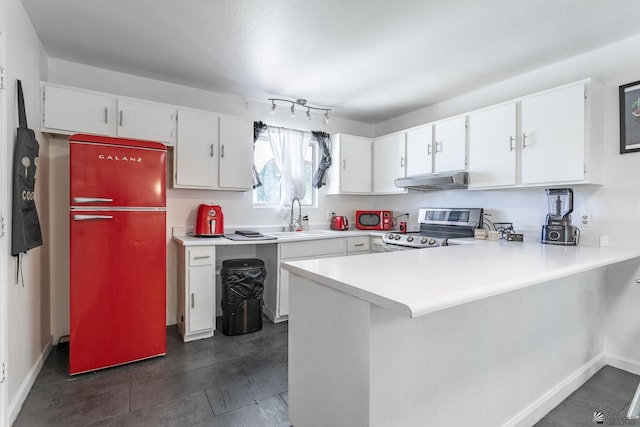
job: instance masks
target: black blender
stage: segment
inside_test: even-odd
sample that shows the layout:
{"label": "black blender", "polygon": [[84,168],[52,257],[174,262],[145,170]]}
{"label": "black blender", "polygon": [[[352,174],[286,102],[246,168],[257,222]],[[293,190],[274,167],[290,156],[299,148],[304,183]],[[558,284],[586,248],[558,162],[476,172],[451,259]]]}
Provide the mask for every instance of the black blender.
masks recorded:
{"label": "black blender", "polygon": [[580,234],[580,230],[571,224],[571,214],[573,211],[573,190],[569,188],[561,188],[559,189],[546,189],[549,207],[549,212],[546,217],[546,224],[542,226],[542,230],[541,243],[547,244],[564,245],[577,245]]}

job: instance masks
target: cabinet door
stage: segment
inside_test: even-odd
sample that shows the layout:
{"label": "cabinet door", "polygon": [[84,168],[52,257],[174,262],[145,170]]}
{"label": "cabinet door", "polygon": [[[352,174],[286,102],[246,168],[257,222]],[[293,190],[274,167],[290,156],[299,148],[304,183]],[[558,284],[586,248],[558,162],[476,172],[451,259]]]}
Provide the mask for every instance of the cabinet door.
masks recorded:
{"label": "cabinet door", "polygon": [[214,328],[214,310],[215,306],[214,297],[215,282],[213,265],[199,265],[189,267],[188,287],[189,289],[188,301],[189,306],[188,329],[189,333]]}
{"label": "cabinet door", "polygon": [[466,166],[465,164],[466,148],[466,121],[465,117],[456,118],[435,124],[435,172],[440,172],[460,170],[464,170]]}
{"label": "cabinet door", "polygon": [[43,127],[52,130],[59,130],[65,133],[88,133],[102,135],[111,135],[115,130],[115,97],[111,96],[78,90],[46,85],[43,88]]}
{"label": "cabinet door", "polygon": [[585,97],[584,93],[585,89],[583,83],[534,96],[522,100],[522,184],[529,184],[550,182],[577,181],[584,179]]}
{"label": "cabinet door", "polygon": [[340,173],[340,191],[346,193],[370,193],[372,190],[372,154],[371,141],[365,138],[354,137],[346,135],[342,135],[340,141],[340,155],[339,164],[336,166],[341,168]]}
{"label": "cabinet door", "polygon": [[516,185],[516,103],[502,106],[474,113],[469,116],[469,164],[470,188]]}
{"label": "cabinet door", "polygon": [[174,152],[175,172],[174,188],[192,188],[215,189],[217,185],[217,161],[219,129],[218,120],[218,115],[209,112],[183,109],[179,109],[178,114],[176,147]]}
{"label": "cabinet door", "polygon": [[405,146],[405,134],[401,133],[377,139],[373,141],[373,193],[402,193],[407,191],[403,188],[397,188],[394,183],[395,178],[405,177],[405,161],[406,157]]}
{"label": "cabinet door", "polygon": [[433,135],[433,125],[427,125],[407,131],[406,138],[406,175],[409,176],[424,174],[433,172],[433,153],[432,149]]}
{"label": "cabinet door", "polygon": [[278,296],[277,311],[277,315],[280,317],[288,315],[289,311],[289,271],[281,268],[279,269],[280,279]]}
{"label": "cabinet door", "polygon": [[218,179],[220,188],[229,189],[250,190],[253,185],[252,169],[253,163],[253,121],[240,118],[221,116],[219,126],[219,174]]}
{"label": "cabinet door", "polygon": [[175,143],[175,118],[177,110],[175,106],[144,101],[126,98],[118,98],[118,121],[117,134],[121,137],[147,140],[163,142],[169,144]]}

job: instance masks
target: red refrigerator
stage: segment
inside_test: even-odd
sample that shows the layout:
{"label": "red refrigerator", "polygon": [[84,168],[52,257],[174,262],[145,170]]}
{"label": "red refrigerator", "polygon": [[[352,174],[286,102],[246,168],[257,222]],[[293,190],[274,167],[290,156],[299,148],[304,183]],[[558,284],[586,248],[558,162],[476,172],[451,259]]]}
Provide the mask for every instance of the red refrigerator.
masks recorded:
{"label": "red refrigerator", "polygon": [[166,153],[166,147],[161,143],[77,134],[70,137],[70,374],[77,374],[166,354]]}

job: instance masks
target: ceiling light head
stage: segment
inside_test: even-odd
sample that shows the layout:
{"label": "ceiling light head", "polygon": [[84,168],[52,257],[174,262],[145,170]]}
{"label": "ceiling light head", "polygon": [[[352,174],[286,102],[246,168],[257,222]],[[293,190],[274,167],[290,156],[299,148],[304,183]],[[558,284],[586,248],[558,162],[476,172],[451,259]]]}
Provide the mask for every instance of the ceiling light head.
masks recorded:
{"label": "ceiling light head", "polygon": [[272,101],[271,114],[274,115],[275,115],[276,109],[276,105],[274,100],[270,100]]}
{"label": "ceiling light head", "polygon": [[325,113],[323,122],[325,123],[323,124],[328,124],[330,120],[329,116],[329,112],[328,109]]}
{"label": "ceiling light head", "polygon": [[291,117],[295,117],[295,111],[294,104],[293,102],[290,109],[290,113]]}
{"label": "ceiling light head", "polygon": [[306,115],[308,120],[311,120],[310,108],[307,108],[307,110]]}

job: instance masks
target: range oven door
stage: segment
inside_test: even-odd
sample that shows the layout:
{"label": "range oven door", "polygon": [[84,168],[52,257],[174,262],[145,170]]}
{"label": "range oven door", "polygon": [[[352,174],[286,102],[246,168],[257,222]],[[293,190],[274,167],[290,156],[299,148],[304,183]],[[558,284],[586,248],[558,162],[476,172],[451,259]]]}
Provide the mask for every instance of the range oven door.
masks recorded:
{"label": "range oven door", "polygon": [[410,250],[423,249],[421,248],[417,248],[409,246],[400,245],[383,242],[382,247],[384,251],[384,252],[388,252],[403,251]]}

